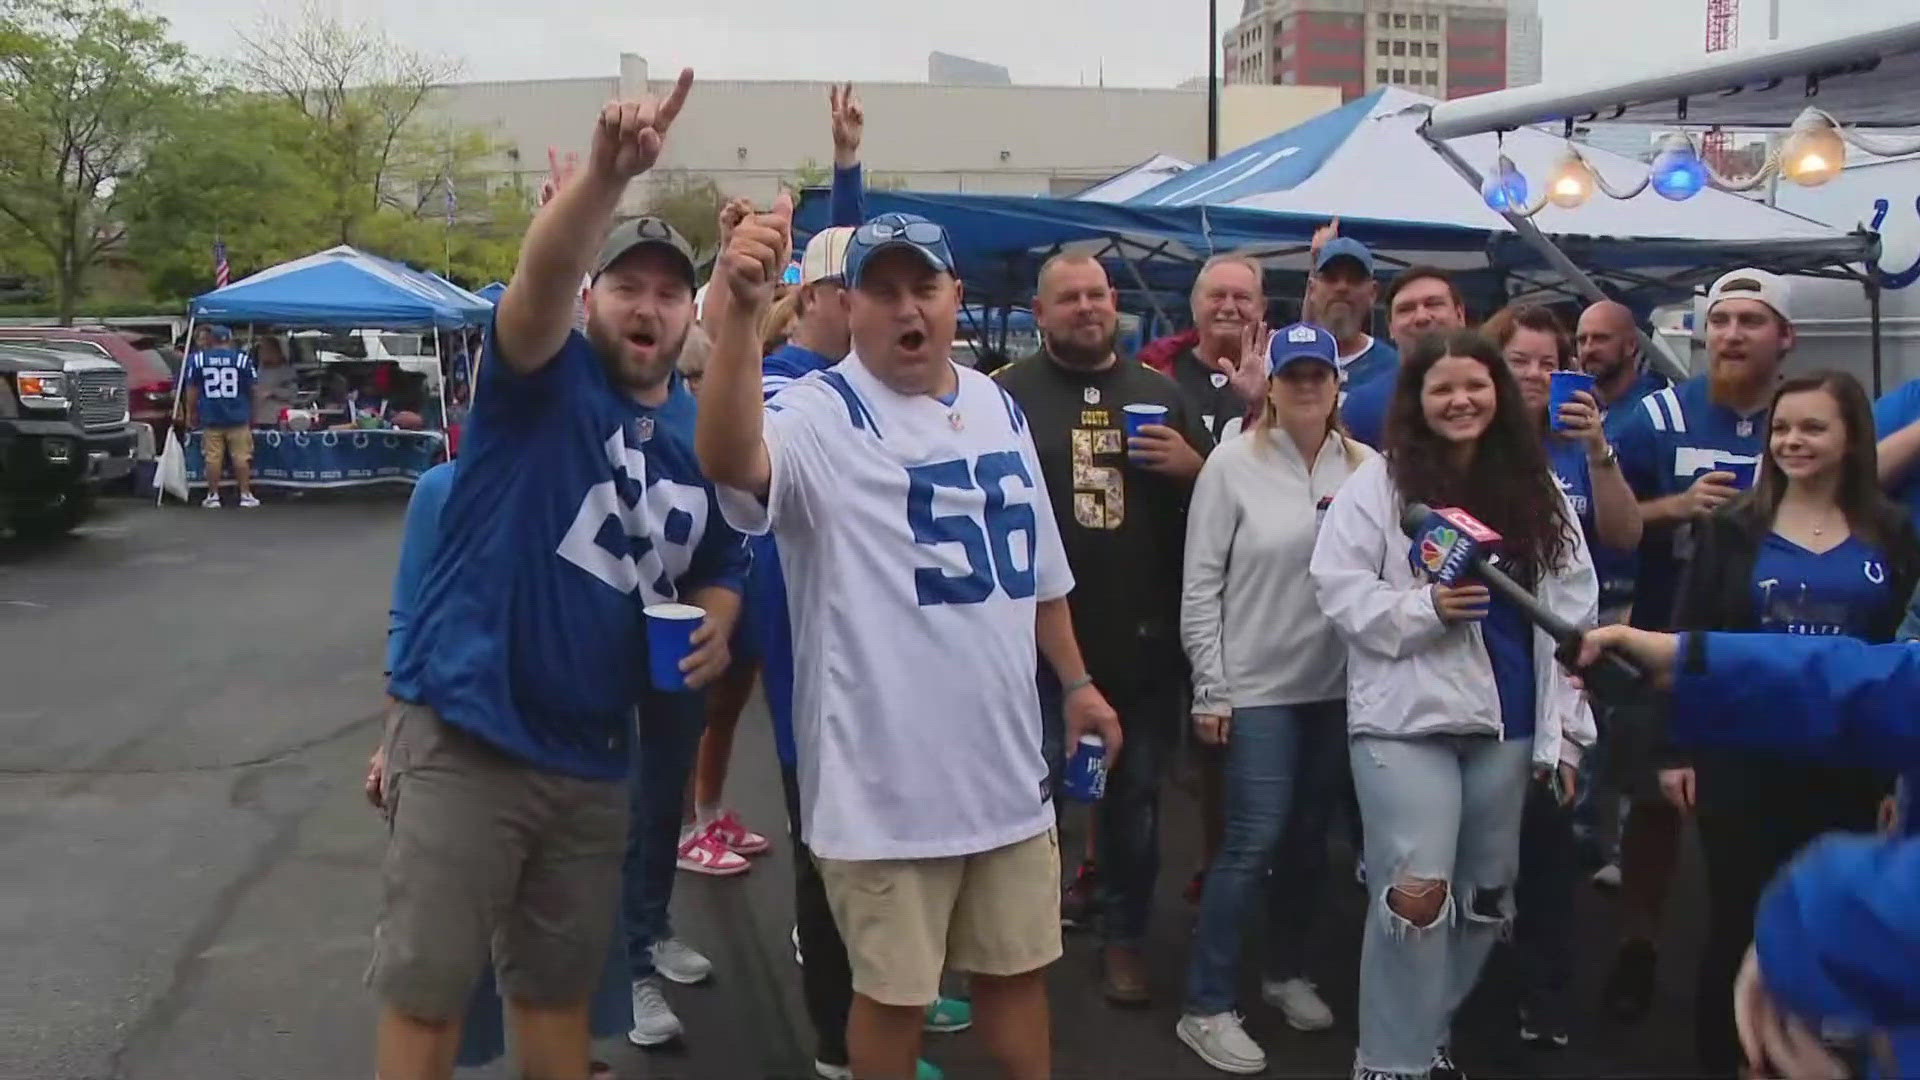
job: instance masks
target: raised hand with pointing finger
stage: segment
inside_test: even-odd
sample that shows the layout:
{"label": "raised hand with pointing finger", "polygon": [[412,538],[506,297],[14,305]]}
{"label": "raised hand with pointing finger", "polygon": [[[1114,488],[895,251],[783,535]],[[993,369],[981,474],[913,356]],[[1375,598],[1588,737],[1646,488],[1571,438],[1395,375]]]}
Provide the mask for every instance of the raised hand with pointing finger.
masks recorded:
{"label": "raised hand with pointing finger", "polygon": [[603,179],[626,182],[655,166],[664,147],[667,134],[685,104],[694,77],[691,69],[682,69],[672,91],[662,101],[650,95],[631,101],[610,103],[603,108],[594,131],[588,166]]}

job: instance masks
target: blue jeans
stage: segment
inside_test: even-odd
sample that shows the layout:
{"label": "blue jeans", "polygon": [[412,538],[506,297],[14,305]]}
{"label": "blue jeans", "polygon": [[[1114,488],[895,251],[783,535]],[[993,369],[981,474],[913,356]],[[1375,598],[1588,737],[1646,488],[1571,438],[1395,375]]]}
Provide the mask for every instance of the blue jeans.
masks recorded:
{"label": "blue jeans", "polygon": [[1220,847],[1206,879],[1188,967],[1187,1013],[1207,1017],[1233,1009],[1245,917],[1261,888],[1266,889],[1270,929],[1269,976],[1285,979],[1303,973],[1305,942],[1324,887],[1327,864],[1327,831],[1334,803],[1341,797],[1341,774],[1346,771],[1346,712],[1343,700],[1234,710],[1225,757],[1225,827]]}
{"label": "blue jeans", "polygon": [[[1364,929],[1360,970],[1358,1067],[1395,1077],[1426,1078],[1435,1050],[1448,1044],[1454,1013],[1472,990],[1491,949],[1512,920],[1523,808],[1529,786],[1532,741],[1479,736],[1436,735],[1410,738],[1355,737],[1350,744],[1352,771],[1363,814],[1370,902]],[[1396,892],[1413,899],[1435,895],[1413,885],[1443,882],[1447,891],[1434,920],[1418,926],[1391,907]]]}
{"label": "blue jeans", "polygon": [[638,981],[655,974],[650,946],[671,937],[669,906],[675,880],[685,792],[691,776],[705,720],[704,694],[696,693],[669,694],[648,690],[642,696],[638,737],[632,741],[631,817],[627,852],[623,868],[625,937],[631,980]]}

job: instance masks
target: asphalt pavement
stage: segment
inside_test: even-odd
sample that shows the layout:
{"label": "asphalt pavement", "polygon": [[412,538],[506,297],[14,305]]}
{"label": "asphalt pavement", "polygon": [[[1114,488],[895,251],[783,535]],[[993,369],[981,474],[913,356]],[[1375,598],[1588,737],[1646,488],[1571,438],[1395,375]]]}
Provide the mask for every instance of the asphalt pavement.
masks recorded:
{"label": "asphalt pavement", "polygon": [[[364,1080],[371,1075],[372,1002],[363,986],[383,833],[359,791],[380,715],[383,629],[405,495],[276,498],[254,512],[113,501],[75,538],[45,547],[0,546],[0,874],[0,956],[0,1080]],[[680,878],[674,905],[678,933],[716,961],[710,985],[669,990],[689,1032],[680,1047],[645,1054],[615,1039],[600,1049],[627,1079],[802,1077],[812,1047],[790,943],[791,874],[778,779],[763,707],[756,701],[740,725],[729,798],[777,847],[741,879]],[[1175,783],[1164,810],[1162,900],[1148,952],[1159,993],[1152,1008],[1116,1012],[1098,999],[1094,942],[1076,933],[1051,977],[1059,1078],[1216,1077],[1173,1037],[1191,911],[1177,895],[1197,858],[1198,836],[1187,786]],[[1691,955],[1698,937],[1699,883],[1690,869],[1676,891],[1658,1002],[1648,1022],[1628,1030],[1588,1020],[1565,1052],[1530,1053],[1516,1041],[1499,960],[1462,1017],[1457,1056],[1472,1076],[1683,1076],[1688,1061]],[[1344,1077],[1351,1061],[1361,893],[1339,851],[1312,970],[1339,1019],[1330,1032],[1293,1033],[1247,986],[1248,1029],[1268,1048],[1273,1077]],[[1580,906],[1581,1001],[1591,1003],[1611,945],[1613,916],[1605,896],[1584,890]],[[927,1054],[956,1079],[992,1075],[974,1035],[929,1036]],[[501,1067],[462,1077],[507,1077]]]}

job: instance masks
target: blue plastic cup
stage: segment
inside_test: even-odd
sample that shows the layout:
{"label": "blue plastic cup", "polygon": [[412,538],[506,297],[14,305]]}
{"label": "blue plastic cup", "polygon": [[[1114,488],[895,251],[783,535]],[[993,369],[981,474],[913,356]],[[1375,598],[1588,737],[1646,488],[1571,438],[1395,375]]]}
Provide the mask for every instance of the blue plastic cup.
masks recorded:
{"label": "blue plastic cup", "polygon": [[1592,396],[1596,385],[1596,377],[1583,371],[1560,370],[1552,372],[1550,377],[1549,419],[1552,430],[1564,430],[1560,415],[1561,405],[1574,402],[1574,393],[1584,391]]}
{"label": "blue plastic cup", "polygon": [[1734,476],[1733,485],[1742,490],[1749,490],[1753,485],[1757,471],[1757,462],[1748,462],[1715,461],[1714,471],[1730,473]]}
{"label": "blue plastic cup", "polygon": [[1146,403],[1124,405],[1122,409],[1124,431],[1128,440],[1138,437],[1142,428],[1152,425],[1165,425],[1169,411],[1165,405]]}
{"label": "blue plastic cup", "polygon": [[1103,798],[1106,779],[1106,750],[1103,739],[1099,735],[1087,734],[1080,738],[1073,755],[1067,764],[1062,780],[1064,793],[1071,799],[1081,802],[1095,802]]}
{"label": "blue plastic cup", "polygon": [[688,690],[684,674],[678,666],[693,650],[691,639],[695,630],[702,625],[706,616],[704,609],[684,603],[662,603],[644,608],[649,649],[650,678],[654,688],[663,692],[683,692]]}

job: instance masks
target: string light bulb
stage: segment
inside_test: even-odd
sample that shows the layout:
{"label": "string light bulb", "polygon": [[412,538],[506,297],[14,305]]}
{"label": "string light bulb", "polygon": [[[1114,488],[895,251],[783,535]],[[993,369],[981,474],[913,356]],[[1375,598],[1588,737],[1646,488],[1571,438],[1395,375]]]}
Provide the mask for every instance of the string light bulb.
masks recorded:
{"label": "string light bulb", "polygon": [[1557,164],[1548,181],[1547,194],[1548,200],[1556,206],[1566,209],[1578,208],[1590,198],[1595,187],[1595,178],[1591,168],[1570,145],[1566,153]]}
{"label": "string light bulb", "polygon": [[1708,183],[1707,166],[1695,149],[1690,138],[1682,133],[1674,133],[1664,139],[1659,152],[1650,165],[1650,184],[1659,195],[1672,201],[1684,201],[1699,193]]}
{"label": "string light bulb", "polygon": [[1816,109],[1809,107],[1802,112],[1792,126],[1781,148],[1780,159],[1782,173],[1788,179],[1803,186],[1818,186],[1831,180],[1844,168],[1846,156],[1846,145],[1832,120]]}
{"label": "string light bulb", "polygon": [[1505,154],[1499,157],[1495,170],[1483,180],[1481,192],[1486,205],[1491,209],[1498,212],[1506,211],[1523,212],[1528,200],[1528,184],[1525,177]]}

